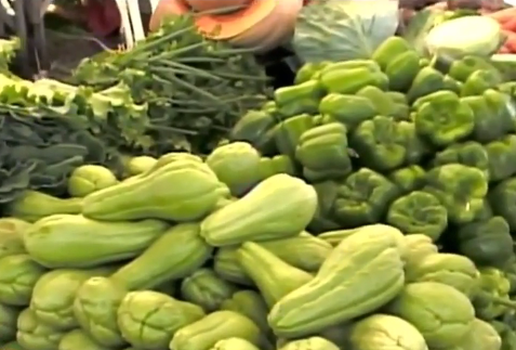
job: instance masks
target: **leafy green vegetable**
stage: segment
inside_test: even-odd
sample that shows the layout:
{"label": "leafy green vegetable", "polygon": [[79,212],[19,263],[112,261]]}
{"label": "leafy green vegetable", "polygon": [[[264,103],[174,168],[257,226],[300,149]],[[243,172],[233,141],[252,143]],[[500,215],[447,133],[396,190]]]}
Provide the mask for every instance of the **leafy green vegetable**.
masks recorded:
{"label": "leafy green vegetable", "polygon": [[398,25],[398,1],[377,0],[364,2],[348,0],[319,0],[303,8],[299,14],[292,45],[295,52],[304,62],[339,61],[361,58],[370,58],[377,47],[386,39],[394,34]]}

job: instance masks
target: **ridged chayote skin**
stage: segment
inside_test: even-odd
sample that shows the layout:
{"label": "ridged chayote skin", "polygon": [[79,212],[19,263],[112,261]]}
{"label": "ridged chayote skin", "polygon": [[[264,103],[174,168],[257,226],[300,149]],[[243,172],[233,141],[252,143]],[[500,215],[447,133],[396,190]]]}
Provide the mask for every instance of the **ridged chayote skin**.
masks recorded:
{"label": "ridged chayote skin", "polygon": [[174,335],[178,330],[203,318],[206,315],[201,307],[190,303],[177,300],[167,295],[152,291],[135,291],[127,294],[122,301],[118,310],[118,324],[122,335],[130,344],[138,348],[147,349],[165,349]]}
{"label": "ridged chayote skin", "polygon": [[455,345],[470,331],[474,317],[475,312],[473,306],[467,296],[450,286],[444,284],[433,282],[420,282],[416,283],[407,284],[401,292],[391,303],[387,308],[388,312],[400,317],[414,325],[421,333],[430,348],[447,348]]}
{"label": "ridged chayote skin", "polygon": [[20,254],[26,253],[25,248],[23,244],[22,235],[23,231],[28,228],[31,224],[22,220],[9,217],[4,218],[0,218],[0,258],[11,255]]}
{"label": "ridged chayote skin", "polygon": [[337,346],[331,342],[323,338],[319,337],[310,337],[310,338],[295,340],[287,343],[281,346],[280,350],[340,350]]}
{"label": "ridged chayote skin", "polygon": [[375,314],[364,319],[356,323],[351,329],[350,340],[352,345],[352,349],[357,350],[429,350],[423,336],[412,324],[396,316],[381,314]]}
{"label": "ridged chayote skin", "polygon": [[210,350],[236,350],[234,349],[241,350],[261,350],[253,344],[248,341],[244,339],[238,338],[227,338],[229,339],[224,339],[217,342]]}
{"label": "ridged chayote skin", "polygon": [[31,298],[35,285],[40,278],[47,270],[43,267],[32,260],[30,256],[26,254],[13,255],[7,256],[0,259],[0,271],[3,271],[0,275],[0,303],[18,306],[24,306],[28,304]]}
{"label": "ridged chayote skin", "polygon": [[[16,334],[17,321],[19,313],[19,311],[17,308],[1,304],[0,305],[0,342],[4,342],[9,341],[15,338]],[[1,346],[0,349],[4,349]]]}
{"label": "ridged chayote skin", "polygon": [[56,350],[61,340],[66,333],[58,331],[43,323],[37,320],[34,313],[29,309],[25,309],[19,314],[17,325],[18,330],[16,336],[17,341],[23,348],[39,350]]}
{"label": "ridged chayote skin", "polygon": [[71,196],[76,197],[84,197],[93,192],[109,187],[118,183],[117,178],[109,169],[99,165],[84,165],[75,169],[70,176],[68,183],[68,191]]}
{"label": "ridged chayote skin", "polygon": [[101,345],[92,340],[83,330],[77,329],[71,331],[63,336],[57,349],[58,350],[110,350],[110,348]]}
{"label": "ridged chayote skin", "polygon": [[406,268],[407,267],[416,262],[416,263],[428,255],[434,254],[438,253],[438,247],[432,242],[431,238],[423,234],[411,234],[405,236],[404,240],[406,245],[406,248],[403,257],[402,257],[405,263]]}
{"label": "ridged chayote skin", "polygon": [[468,258],[462,255],[445,253],[426,255],[417,262],[405,266],[406,282],[439,282],[453,287],[470,297],[477,288],[479,280],[479,272],[473,262]]}
{"label": "ridged chayote skin", "polygon": [[148,156],[137,156],[139,157],[134,157],[130,159],[127,163],[127,173],[131,176],[139,175],[148,171],[154,166],[155,166],[158,160],[155,158]]}
{"label": "ridged chayote skin", "polygon": [[454,349],[455,350],[500,350],[502,346],[502,341],[500,336],[492,325],[482,320],[475,318],[472,324],[471,329],[466,335]]}
{"label": "ridged chayote skin", "polygon": [[122,337],[117,324],[117,311],[119,306],[127,292],[126,290],[114,283],[109,278],[101,277],[93,277],[84,282],[78,290],[73,305],[73,311],[77,321],[81,327],[97,342],[105,346],[116,348],[126,344],[125,340]]}

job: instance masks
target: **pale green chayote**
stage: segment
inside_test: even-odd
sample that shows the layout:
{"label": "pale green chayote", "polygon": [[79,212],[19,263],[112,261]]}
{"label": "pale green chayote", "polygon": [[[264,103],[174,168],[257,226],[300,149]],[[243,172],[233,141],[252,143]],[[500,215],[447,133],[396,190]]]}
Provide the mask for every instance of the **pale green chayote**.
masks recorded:
{"label": "pale green chayote", "polygon": [[99,165],[84,165],[75,169],[70,176],[68,183],[68,191],[71,196],[76,197],[84,197],[92,193],[114,185],[118,183],[118,181],[114,174],[107,168]]}
{"label": "pale green chayote", "polygon": [[17,323],[17,330],[16,338],[18,342],[22,347],[27,349],[48,350],[56,350],[61,340],[66,333],[58,331],[51,327],[39,321],[36,317],[33,311],[27,308],[20,313]]}
{"label": "pale green chayote", "polygon": [[218,341],[210,350],[232,350],[236,349],[241,350],[260,350],[260,349],[250,342],[244,339],[238,338],[229,338]]}
{"label": "pale green chayote", "polygon": [[311,338],[302,339],[291,341],[281,346],[280,350],[340,350],[337,346],[328,340],[320,337],[309,337]]}
{"label": "pale green chayote", "polygon": [[58,350],[111,350],[111,348],[101,345],[97,343],[87,335],[84,331],[80,329],[76,329],[71,331],[63,336],[61,340],[57,349]]}
{"label": "pale green chayote", "polygon": [[352,345],[352,349],[361,350],[428,350],[426,342],[422,334],[410,323],[398,317],[384,314],[376,314],[363,319],[352,326],[350,336],[350,341]]}
{"label": "pale green chayote", "polygon": [[386,308],[387,312],[402,318],[412,324],[420,331],[429,347],[438,349],[451,347],[457,344],[471,329],[475,315],[475,311],[471,302],[466,295],[454,288],[445,284],[434,282],[419,282],[415,283],[407,284],[401,292]]}
{"label": "pale green chayote", "polygon": [[417,262],[421,259],[429,255],[438,253],[438,248],[433,242],[431,238],[426,235],[422,234],[411,234],[405,236],[404,240],[406,245],[405,251],[402,257],[406,267],[408,267]]}
{"label": "pale green chayote", "polygon": [[475,318],[472,324],[471,330],[467,333],[454,350],[500,350],[502,346],[502,339],[493,326],[486,322],[477,318]]}

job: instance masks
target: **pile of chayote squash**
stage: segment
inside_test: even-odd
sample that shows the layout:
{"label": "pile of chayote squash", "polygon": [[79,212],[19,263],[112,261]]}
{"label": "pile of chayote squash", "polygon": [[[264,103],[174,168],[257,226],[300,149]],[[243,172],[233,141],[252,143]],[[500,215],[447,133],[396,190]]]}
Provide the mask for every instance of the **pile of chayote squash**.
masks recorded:
{"label": "pile of chayote squash", "polygon": [[[169,153],[158,159],[139,157],[128,162],[129,177],[119,180],[102,166],[88,165],[76,169],[69,182],[70,199],[55,198],[39,192],[29,192],[7,209],[0,221],[0,339],[5,350],[274,350],[495,350],[515,348],[512,319],[516,306],[510,299],[511,284],[502,271],[492,267],[477,268],[469,257],[440,251],[429,236],[421,234],[406,235],[393,226],[374,224],[351,229],[324,232],[316,236],[305,231],[321,206],[315,188],[299,178],[286,174],[281,158],[262,158],[262,172],[255,174],[234,173],[225,177],[216,173],[222,150],[204,159],[187,153]],[[236,186],[240,175],[259,179],[251,188]]]}

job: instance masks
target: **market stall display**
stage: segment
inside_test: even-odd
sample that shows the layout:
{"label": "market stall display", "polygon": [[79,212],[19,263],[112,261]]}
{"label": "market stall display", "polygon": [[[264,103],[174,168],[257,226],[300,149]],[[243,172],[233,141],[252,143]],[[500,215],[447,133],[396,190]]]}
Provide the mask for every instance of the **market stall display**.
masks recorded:
{"label": "market stall display", "polygon": [[[445,9],[423,11],[397,36],[398,8],[379,19],[371,12],[329,1],[325,12],[317,2],[301,10],[291,47],[301,63],[292,83],[273,89],[252,49],[237,48],[199,33],[194,16],[176,16],[130,50],[106,52],[83,62],[68,83],[47,79],[24,81],[5,70],[17,41],[5,41],[0,62],[0,142],[0,211],[0,348],[25,350],[516,350],[516,258],[513,236],[516,231],[516,86],[513,56],[498,51],[508,41],[496,16]],[[473,25],[481,36],[465,35],[460,42],[446,33]],[[339,42],[344,32],[357,34]],[[325,43],[320,33],[332,33]]]}

